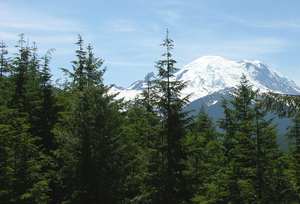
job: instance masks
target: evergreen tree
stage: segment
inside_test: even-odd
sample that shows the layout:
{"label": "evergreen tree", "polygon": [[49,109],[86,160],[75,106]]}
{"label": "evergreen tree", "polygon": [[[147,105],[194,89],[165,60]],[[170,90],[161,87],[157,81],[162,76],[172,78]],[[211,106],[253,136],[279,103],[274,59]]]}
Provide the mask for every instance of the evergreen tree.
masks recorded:
{"label": "evergreen tree", "polygon": [[42,64],[39,65],[40,67],[38,83],[39,95],[39,105],[36,112],[37,115],[35,123],[36,130],[36,134],[39,135],[40,139],[36,144],[40,145],[45,155],[46,165],[42,168],[42,172],[48,176],[46,177],[50,180],[49,183],[49,188],[52,189],[48,193],[52,203],[57,203],[60,201],[59,190],[55,184],[56,178],[58,171],[53,153],[53,151],[57,149],[57,145],[55,144],[55,140],[53,130],[55,124],[58,123],[59,111],[62,110],[62,105],[58,105],[58,89],[53,86],[51,82],[51,70],[49,66],[51,59],[51,53],[55,51],[55,49],[49,49],[46,53],[41,59]]}
{"label": "evergreen tree", "polygon": [[1,63],[0,72],[0,77],[6,76],[6,72],[7,73],[9,72],[9,68],[8,66],[10,65],[9,60],[10,62],[10,58],[6,58],[6,55],[8,55],[8,50],[6,49],[7,47],[3,41],[2,41],[0,45],[0,50],[1,48],[0,53],[1,51],[0,56],[0,65]]}
{"label": "evergreen tree", "polygon": [[223,130],[224,130],[224,133],[222,137],[223,139],[223,147],[222,154],[224,157],[224,166],[226,166],[231,160],[232,157],[233,159],[232,150],[236,144],[236,140],[235,142],[234,136],[236,132],[237,126],[234,115],[234,110],[230,109],[229,104],[230,106],[230,101],[226,100],[222,98],[221,106],[224,110],[223,115],[224,113],[224,118],[222,118],[218,119],[217,123],[219,127]]}
{"label": "evergreen tree", "polygon": [[154,109],[156,109],[155,103],[156,99],[155,97],[156,93],[156,89],[152,82],[150,78],[150,74],[148,72],[147,79],[147,83],[145,84],[146,86],[146,90],[143,90],[141,95],[142,97],[143,105],[147,111],[148,112],[154,112]]}
{"label": "evergreen tree", "polygon": [[165,139],[163,133],[163,125],[159,116],[157,101],[159,100],[159,96],[157,95],[158,89],[154,81],[154,85],[150,78],[150,73],[147,76],[146,90],[142,92],[141,106],[144,113],[139,117],[143,119],[144,122],[140,123],[143,127],[144,132],[141,134],[146,136],[141,139],[142,144],[138,146],[143,148],[143,163],[142,167],[144,168],[143,172],[144,176],[142,177],[141,196],[138,197],[141,203],[162,203],[165,175],[165,161],[164,157]]}
{"label": "evergreen tree", "polygon": [[291,119],[292,125],[288,127],[289,130],[287,134],[289,139],[290,139],[289,148],[289,157],[290,155],[289,161],[290,169],[293,170],[293,173],[296,186],[296,198],[297,202],[300,202],[300,115],[298,112],[297,115],[296,115]]}
{"label": "evergreen tree", "polygon": [[277,173],[282,171],[279,158],[282,156],[278,150],[276,126],[271,126],[272,119],[268,121],[265,120],[267,112],[257,100],[259,98],[258,91],[253,91],[252,86],[247,84],[248,82],[244,74],[241,79],[241,83],[236,87],[231,95],[232,99],[230,103],[234,109],[228,109],[228,103],[223,100],[222,106],[224,107],[225,119],[219,120],[219,125],[225,132],[223,140],[223,151],[224,159],[222,163],[225,164],[217,178],[218,182],[222,185],[223,189],[216,195],[219,203],[225,202],[230,203],[252,202],[263,203],[272,203],[278,201],[280,196],[283,197],[280,191],[273,180],[280,179],[283,175]]}
{"label": "evergreen tree", "polygon": [[291,119],[292,126],[288,127],[289,131],[287,135],[290,140],[289,147],[289,151],[287,155],[289,167],[288,168],[292,171],[286,172],[288,176],[292,172],[295,184],[295,191],[289,194],[293,197],[295,201],[300,202],[300,172],[299,168],[300,160],[299,154],[300,150],[300,144],[299,113],[299,95],[283,94],[269,92],[264,94],[263,95],[264,99],[262,102],[263,106],[274,112],[281,118],[287,117]]}
{"label": "evergreen tree", "polygon": [[48,191],[48,182],[44,174],[41,173],[41,169],[44,165],[44,156],[40,148],[37,144],[39,137],[36,135],[31,134],[30,130],[32,127],[31,120],[32,116],[31,108],[35,108],[36,98],[31,98],[32,87],[31,87],[29,74],[30,64],[31,50],[28,46],[24,48],[24,35],[20,35],[20,40],[18,45],[19,51],[9,67],[12,67],[11,76],[7,77],[10,87],[8,92],[2,92],[9,95],[1,95],[6,97],[1,108],[1,135],[2,141],[5,147],[4,155],[6,155],[3,164],[1,161],[1,169],[5,170],[4,173],[5,176],[3,182],[7,186],[3,186],[2,191],[4,196],[1,200],[5,203],[44,203],[49,200],[46,194]]}
{"label": "evergreen tree", "polygon": [[245,201],[249,202],[253,202],[254,198],[255,197],[249,194],[254,191],[253,180],[255,176],[253,168],[254,169],[256,164],[255,155],[255,139],[253,136],[253,125],[254,127],[253,118],[252,107],[253,101],[257,93],[252,90],[252,86],[247,85],[248,81],[244,74],[241,79],[241,83],[235,88],[235,92],[231,96],[234,98],[231,102],[235,111],[235,116],[237,124],[237,131],[235,135],[235,139],[237,140],[237,144],[235,148],[234,152],[236,156],[235,161],[237,165],[237,171],[239,191],[239,202]]}
{"label": "evergreen tree", "polygon": [[40,120],[39,135],[41,136],[42,140],[42,145],[45,151],[45,153],[49,155],[51,151],[55,150],[54,143],[54,135],[52,132],[52,130],[54,126],[58,121],[58,108],[56,104],[56,99],[53,92],[54,92],[54,88],[51,83],[51,78],[52,76],[50,72],[51,72],[49,65],[49,64],[51,60],[51,53],[56,50],[55,49],[51,49],[46,52],[46,54],[42,57],[43,62],[42,66],[40,83],[41,97],[40,109],[39,110]]}
{"label": "evergreen tree", "polygon": [[127,103],[126,108],[126,115],[125,113],[126,121],[124,130],[127,140],[127,146],[129,154],[127,158],[127,166],[130,170],[127,174],[127,181],[124,188],[126,188],[126,201],[129,203],[157,203],[159,190],[152,187],[160,184],[161,177],[159,149],[160,145],[159,134],[161,130],[160,127],[159,117],[151,111],[149,113],[144,103],[143,99],[136,99]]}
{"label": "evergreen tree", "polygon": [[208,192],[207,186],[212,183],[211,176],[218,170],[219,166],[217,160],[219,153],[218,138],[218,134],[212,118],[207,114],[203,105],[196,117],[195,122],[191,124],[189,133],[186,140],[186,145],[188,149],[188,157],[187,161],[188,167],[189,182],[194,195],[193,201],[198,202],[207,199]]}
{"label": "evergreen tree", "polygon": [[255,185],[257,198],[258,202],[265,203],[290,203],[292,200],[289,199],[291,185],[290,181],[286,179],[283,167],[284,163],[282,159],[283,159],[283,153],[279,149],[279,145],[277,141],[278,135],[277,125],[272,125],[274,118],[267,120],[265,119],[268,112],[268,110],[263,108],[263,106],[259,99],[255,99],[255,104],[253,108],[254,120],[254,136],[256,139],[256,160],[257,164]]}
{"label": "evergreen tree", "polygon": [[157,106],[160,115],[164,130],[161,134],[162,147],[161,151],[162,157],[161,161],[162,167],[163,180],[161,181],[162,197],[159,203],[179,203],[188,202],[190,198],[190,193],[187,187],[187,180],[184,174],[186,167],[183,161],[186,160],[186,151],[183,144],[186,136],[186,125],[190,122],[187,117],[188,113],[182,110],[185,105],[187,105],[189,96],[180,99],[180,93],[186,86],[187,82],[176,81],[172,81],[173,73],[178,69],[173,66],[176,64],[176,60],[171,59],[172,56],[170,52],[173,48],[173,40],[170,39],[167,30],[167,35],[162,46],[166,47],[166,53],[161,55],[166,58],[155,63],[158,70],[158,76],[162,79],[157,82],[158,98]]}
{"label": "evergreen tree", "polygon": [[8,88],[12,86],[11,85],[9,78],[4,76],[4,74],[0,76],[0,135],[0,156],[1,154],[0,161],[0,200],[4,203],[9,203],[9,200],[13,198],[12,194],[13,172],[13,168],[12,170],[13,164],[12,159],[14,153],[12,147],[13,140],[12,138],[14,134],[15,130],[11,124],[15,117],[16,111],[12,109],[8,108],[8,103],[11,99],[11,90]]}
{"label": "evergreen tree", "polygon": [[61,167],[61,174],[59,178],[62,184],[61,188],[65,195],[64,200],[73,203],[98,203],[119,202],[122,197],[120,184],[124,175],[122,173],[122,153],[120,149],[121,141],[119,137],[122,120],[119,113],[119,101],[114,100],[115,95],[109,95],[108,92],[111,86],[103,86],[103,77],[106,68],[99,70],[103,63],[103,59],[95,58],[90,45],[87,47],[87,51],[83,51],[83,41],[80,35],[77,44],[80,48],[76,51],[78,60],[72,62],[74,71],[73,73],[65,69],[62,70],[73,80],[68,85],[66,94],[69,98],[69,109],[63,113],[60,124],[54,129],[59,147],[55,152],[57,158]]}

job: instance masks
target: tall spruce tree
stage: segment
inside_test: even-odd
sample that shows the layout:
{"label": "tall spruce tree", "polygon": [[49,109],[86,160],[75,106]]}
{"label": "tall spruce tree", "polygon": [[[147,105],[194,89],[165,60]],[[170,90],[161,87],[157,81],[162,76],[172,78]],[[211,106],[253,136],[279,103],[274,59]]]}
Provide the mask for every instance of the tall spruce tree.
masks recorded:
{"label": "tall spruce tree", "polygon": [[186,136],[186,125],[190,122],[187,117],[188,113],[183,111],[183,107],[187,105],[189,96],[180,99],[182,90],[186,87],[187,82],[177,81],[172,80],[173,74],[177,69],[175,67],[176,61],[171,58],[172,56],[170,52],[173,48],[173,40],[170,39],[168,29],[167,31],[167,35],[164,42],[160,45],[166,47],[166,52],[162,55],[166,59],[155,62],[158,70],[158,76],[162,79],[157,81],[156,80],[158,93],[157,107],[161,116],[161,120],[164,125],[162,135],[162,155],[161,164],[162,162],[162,171],[164,176],[161,184],[162,192],[162,197],[159,203],[182,203],[190,201],[190,193],[187,186],[187,180],[184,174],[186,167],[184,161],[186,158],[186,151],[183,144]]}

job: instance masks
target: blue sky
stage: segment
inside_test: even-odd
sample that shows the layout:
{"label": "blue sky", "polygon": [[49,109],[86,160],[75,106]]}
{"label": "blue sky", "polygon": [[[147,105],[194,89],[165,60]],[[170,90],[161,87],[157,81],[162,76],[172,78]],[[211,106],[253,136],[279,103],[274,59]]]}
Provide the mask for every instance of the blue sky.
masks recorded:
{"label": "blue sky", "polygon": [[6,44],[10,53],[17,52],[14,47],[17,43],[19,34],[24,33],[26,38],[37,43],[39,55],[44,55],[48,49],[54,48],[57,50],[52,55],[51,67],[53,76],[53,80],[65,77],[57,67],[63,67],[72,70],[70,61],[75,60],[76,43],[79,33],[83,38],[86,46],[90,43],[94,48],[95,55],[105,60],[107,71],[104,76],[104,83],[127,87],[132,83],[144,77],[147,73],[152,71],[156,73],[155,62],[161,59],[161,54],[166,50],[159,46],[166,35],[166,27],[170,32],[169,36],[174,40],[173,58],[177,61],[177,67],[180,68],[204,55],[217,55],[230,60],[259,60],[275,70],[290,78],[300,86],[300,0],[294,0],[201,0],[85,0],[54,0],[50,1],[36,0],[0,0],[0,40]]}

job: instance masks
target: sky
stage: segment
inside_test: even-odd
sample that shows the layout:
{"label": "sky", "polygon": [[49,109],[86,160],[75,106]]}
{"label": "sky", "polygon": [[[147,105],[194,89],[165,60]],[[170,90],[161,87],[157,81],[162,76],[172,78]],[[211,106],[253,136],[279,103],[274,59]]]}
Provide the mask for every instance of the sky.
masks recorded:
{"label": "sky", "polygon": [[11,56],[18,51],[15,47],[19,39],[19,35],[23,33],[29,45],[36,41],[39,56],[45,55],[48,49],[55,48],[50,65],[54,81],[60,77],[63,81],[65,77],[59,68],[72,69],[71,61],[76,60],[76,54],[78,35],[83,38],[85,47],[91,44],[94,48],[95,56],[105,60],[103,67],[108,67],[104,77],[104,85],[113,84],[124,87],[128,87],[134,82],[143,78],[150,72],[158,73],[154,62],[164,59],[160,56],[165,52],[165,48],[160,45],[166,37],[166,29],[169,29],[169,36],[174,42],[174,48],[171,52],[173,59],[177,61],[176,67],[180,68],[205,55],[217,55],[229,60],[237,61],[246,60],[257,60],[293,80],[298,86],[300,83],[300,0],[294,0],[194,0],[77,0],[54,0],[50,1],[40,0],[0,0],[0,41],[5,43]]}

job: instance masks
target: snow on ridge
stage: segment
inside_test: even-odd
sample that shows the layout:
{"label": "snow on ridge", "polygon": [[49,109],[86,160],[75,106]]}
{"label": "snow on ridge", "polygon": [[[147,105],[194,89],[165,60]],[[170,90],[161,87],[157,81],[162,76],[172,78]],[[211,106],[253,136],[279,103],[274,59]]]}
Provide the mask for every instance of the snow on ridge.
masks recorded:
{"label": "snow on ridge", "polygon": [[[242,74],[245,74],[248,80],[250,85],[253,85],[254,90],[260,89],[258,90],[265,92],[269,90],[284,93],[300,93],[300,88],[291,80],[279,73],[273,70],[261,62],[259,61],[251,61],[247,60],[239,61],[233,61],[225,59],[219,56],[207,55],[199,58],[183,67],[177,72],[174,74],[174,78],[171,80],[177,80],[188,81],[188,87],[182,91],[182,98],[192,93],[190,101],[193,101],[197,99],[221,90],[234,87],[239,84]],[[125,100],[134,99],[133,95],[135,94],[141,93],[145,86],[144,86],[147,81],[147,75],[145,78],[134,83],[128,88],[119,91],[121,92],[118,97],[125,97]],[[151,73],[150,80],[156,79],[153,73]]]}

